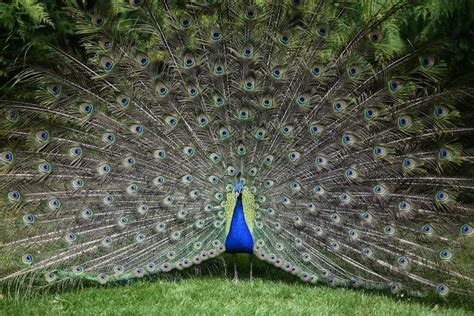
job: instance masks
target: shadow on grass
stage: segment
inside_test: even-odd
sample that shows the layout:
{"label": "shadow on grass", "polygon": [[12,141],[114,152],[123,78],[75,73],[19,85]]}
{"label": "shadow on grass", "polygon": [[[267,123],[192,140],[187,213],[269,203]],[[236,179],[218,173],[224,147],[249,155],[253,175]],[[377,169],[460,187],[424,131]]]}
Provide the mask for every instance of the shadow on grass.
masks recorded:
{"label": "shadow on grass", "polygon": [[[233,267],[234,262],[236,262],[240,280],[248,280],[250,275],[249,255],[238,255],[236,256],[225,254],[207,261],[198,266],[192,266],[191,268],[180,271],[176,270],[166,273],[152,274],[146,275],[141,278],[134,278],[127,280],[116,281],[101,285],[94,281],[86,280],[76,280],[69,282],[60,283],[54,286],[41,287],[35,288],[35,291],[23,292],[21,288],[17,286],[15,287],[3,288],[2,293],[6,294],[8,300],[14,302],[21,302],[29,300],[38,295],[47,294],[57,294],[91,288],[107,288],[114,287],[118,289],[122,286],[130,285],[136,282],[163,280],[171,282],[182,282],[190,280],[199,280],[199,278],[227,278],[231,280],[234,274]],[[415,297],[406,295],[406,293],[397,295],[391,294],[389,290],[367,289],[351,289],[352,290],[361,292],[376,299],[382,297],[387,298],[401,304],[412,303],[417,303],[432,308],[438,307],[453,308],[455,307],[474,312],[474,298],[465,296],[450,294],[446,299],[434,294],[421,297]],[[284,283],[290,285],[296,285],[309,288],[318,287],[326,287],[326,283],[320,282],[313,284],[307,283],[300,281],[298,277],[284,271],[254,257],[253,260],[253,274],[254,278],[262,279],[271,283]]]}

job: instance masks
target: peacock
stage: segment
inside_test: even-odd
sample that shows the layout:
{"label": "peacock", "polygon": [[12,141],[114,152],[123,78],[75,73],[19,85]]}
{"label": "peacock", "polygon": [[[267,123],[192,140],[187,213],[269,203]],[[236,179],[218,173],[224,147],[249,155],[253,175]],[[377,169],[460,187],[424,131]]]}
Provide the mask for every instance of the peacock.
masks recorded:
{"label": "peacock", "polygon": [[[102,284],[190,268],[225,253],[246,254],[288,272],[304,282],[331,286],[386,290],[395,294],[474,295],[473,236],[474,212],[468,195],[474,184],[469,172],[474,157],[464,141],[472,136],[473,127],[462,124],[460,106],[472,100],[473,88],[451,80],[446,45],[417,34],[405,35],[400,30],[401,15],[419,5],[418,1],[236,0],[132,0],[128,1],[99,1],[87,7],[76,6],[66,12],[73,22],[76,45],[43,45],[18,71],[13,84],[3,88],[0,98],[0,188],[1,192],[0,283],[7,288],[26,291],[60,285],[68,286],[83,280]],[[17,86],[27,92],[20,95],[11,93]]]}

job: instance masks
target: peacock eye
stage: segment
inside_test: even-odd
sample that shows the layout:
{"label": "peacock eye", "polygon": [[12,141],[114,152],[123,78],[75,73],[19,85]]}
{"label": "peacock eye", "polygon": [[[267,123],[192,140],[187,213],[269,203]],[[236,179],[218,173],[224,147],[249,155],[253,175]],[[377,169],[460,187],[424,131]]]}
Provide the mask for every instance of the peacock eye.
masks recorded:
{"label": "peacock eye", "polygon": [[311,69],[311,74],[316,78],[318,78],[322,73],[322,66],[318,65],[314,65]]}
{"label": "peacock eye", "polygon": [[326,25],[322,25],[317,28],[317,32],[320,37],[324,37],[328,36],[328,29]]}
{"label": "peacock eye", "polygon": [[41,143],[45,143],[48,142],[49,138],[49,132],[46,130],[41,130],[36,133],[36,140]]}
{"label": "peacock eye", "polygon": [[33,214],[28,214],[23,216],[23,221],[28,224],[30,224],[34,223],[35,219]]}
{"label": "peacock eye", "polygon": [[449,193],[444,191],[438,191],[435,196],[436,203],[437,202],[444,203],[448,201],[449,199]]}
{"label": "peacock eye", "polygon": [[92,24],[97,27],[101,27],[105,24],[105,20],[102,16],[98,15],[93,15],[91,19]]}
{"label": "peacock eye", "polygon": [[102,67],[106,72],[110,72],[113,68],[114,67],[114,63],[111,58],[107,57],[102,57],[100,61],[100,64]]}
{"label": "peacock eye", "polygon": [[284,45],[288,45],[289,43],[289,36],[287,35],[281,35],[279,39],[280,43]]}
{"label": "peacock eye", "polygon": [[438,118],[442,118],[446,116],[449,112],[449,110],[444,106],[435,106],[434,113],[435,117]]}
{"label": "peacock eye", "polygon": [[429,68],[433,66],[435,62],[434,58],[430,56],[424,56],[420,58],[420,65],[425,68]]}
{"label": "peacock eye", "polygon": [[467,224],[465,224],[461,226],[460,231],[463,236],[469,236],[473,234],[473,228],[469,225]]}
{"label": "peacock eye", "polygon": [[5,117],[9,122],[14,123],[18,121],[19,117],[19,113],[13,110],[10,110],[5,113]]}
{"label": "peacock eye", "polygon": [[426,224],[422,226],[422,231],[424,235],[429,236],[433,234],[433,229],[430,225]]}
{"label": "peacock eye", "polygon": [[213,30],[211,33],[211,39],[214,41],[218,41],[222,39],[222,36],[219,30]]}
{"label": "peacock eye", "polygon": [[350,76],[348,77],[355,78],[359,73],[359,67],[355,65],[354,65],[347,67],[347,74]]}
{"label": "peacock eye", "polygon": [[224,66],[220,65],[215,65],[214,68],[214,73],[217,75],[222,75],[224,72],[225,71]]}
{"label": "peacock eye", "polygon": [[374,31],[369,34],[369,38],[371,42],[371,43],[376,44],[380,42],[383,38],[383,34],[382,32],[377,30],[378,31]]}
{"label": "peacock eye", "polygon": [[249,6],[246,11],[245,16],[247,19],[251,20],[255,19],[257,13],[256,12],[255,8],[253,6]]}
{"label": "peacock eye", "polygon": [[80,105],[79,109],[81,113],[87,115],[87,114],[91,114],[93,111],[93,105],[89,103],[84,103]]}
{"label": "peacock eye", "polygon": [[298,97],[297,97],[296,101],[298,105],[302,106],[306,106],[308,103],[308,99],[304,96],[300,96]]}
{"label": "peacock eye", "polygon": [[51,95],[56,96],[57,96],[61,93],[62,87],[60,85],[56,84],[52,84],[48,85],[48,91]]}
{"label": "peacock eye", "polygon": [[390,80],[388,84],[389,90],[391,92],[395,92],[399,91],[399,90],[401,86],[401,85],[400,81],[396,80]]}

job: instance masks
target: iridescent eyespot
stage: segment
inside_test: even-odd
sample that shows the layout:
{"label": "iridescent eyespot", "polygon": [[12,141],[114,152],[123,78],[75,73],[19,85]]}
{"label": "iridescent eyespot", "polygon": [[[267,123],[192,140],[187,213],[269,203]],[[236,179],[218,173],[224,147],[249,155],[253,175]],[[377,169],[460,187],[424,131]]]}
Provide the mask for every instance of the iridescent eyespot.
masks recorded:
{"label": "iridescent eyespot", "polygon": [[301,95],[296,97],[296,102],[299,106],[306,107],[309,103],[309,97],[305,95]]}
{"label": "iridescent eyespot", "polygon": [[49,132],[46,130],[41,130],[37,132],[36,132],[35,136],[36,140],[40,143],[44,143],[48,142],[49,138]]}
{"label": "iridescent eyespot", "polygon": [[291,136],[294,129],[294,126],[291,124],[284,124],[280,129],[281,134],[285,137],[289,137]]}
{"label": "iridescent eyespot", "polygon": [[466,224],[465,224],[461,226],[460,231],[461,235],[465,236],[469,236],[473,235],[473,229],[470,225]]}
{"label": "iridescent eyespot", "polygon": [[137,209],[138,213],[143,215],[149,212],[149,206],[146,204],[140,204]]}
{"label": "iridescent eyespot", "polygon": [[416,163],[414,159],[410,158],[404,158],[402,164],[404,169],[409,170],[411,170],[415,168],[416,167]]}
{"label": "iridescent eyespot", "polygon": [[410,116],[406,115],[403,115],[399,117],[397,121],[398,125],[399,128],[403,130],[409,128],[412,124],[412,119]]}
{"label": "iridescent eyespot", "polygon": [[66,241],[71,242],[72,242],[76,241],[77,237],[76,234],[72,233],[74,232],[70,232],[68,233],[67,233],[65,237]]}
{"label": "iridescent eyespot", "polygon": [[186,68],[190,68],[194,66],[195,64],[195,62],[193,56],[189,55],[186,55],[184,58],[184,62],[183,60],[184,65]]}
{"label": "iridescent eyespot", "polygon": [[48,200],[48,208],[51,210],[57,210],[61,208],[61,203],[59,199],[55,198]]}
{"label": "iridescent eyespot", "polygon": [[248,175],[251,177],[255,177],[257,174],[257,168],[253,167],[249,169],[249,171]]}
{"label": "iridescent eyespot", "polygon": [[84,269],[82,266],[76,266],[72,269],[74,274],[79,275],[83,273]]}
{"label": "iridescent eyespot", "polygon": [[83,103],[79,105],[79,112],[80,110],[81,114],[88,115],[92,113],[94,109],[94,108],[93,104],[89,103]]}
{"label": "iridescent eyespot", "polygon": [[355,240],[356,239],[357,239],[359,235],[357,231],[358,230],[353,229],[349,229],[348,234],[350,238]]}
{"label": "iridescent eyespot", "polygon": [[262,98],[260,102],[260,106],[265,109],[270,109],[272,107],[273,103],[273,99],[269,97],[266,97]]}
{"label": "iridescent eyespot", "polygon": [[188,96],[190,97],[194,97],[198,95],[199,94],[199,90],[196,87],[192,86],[190,88],[189,86],[187,90],[188,92]]}
{"label": "iridescent eyespot", "polygon": [[447,249],[444,249],[439,252],[439,257],[443,260],[448,260],[452,259],[452,255],[453,256],[451,252]]}
{"label": "iridescent eyespot", "polygon": [[193,157],[195,153],[195,148],[191,146],[185,146],[183,149],[183,153],[189,157]]}
{"label": "iridescent eyespot", "polygon": [[167,115],[166,117],[165,115],[165,121],[170,128],[173,128],[177,126],[178,124],[178,119],[175,117],[171,115]]}
{"label": "iridescent eyespot", "polygon": [[99,41],[100,45],[103,49],[108,50],[111,48],[112,48],[113,44],[109,39],[105,38],[104,38]]}
{"label": "iridescent eyespot", "polygon": [[210,39],[213,41],[220,41],[222,39],[222,35],[220,29],[218,28],[214,28],[211,30]]}
{"label": "iridescent eyespot", "polygon": [[108,57],[102,57],[100,61],[100,64],[102,67],[106,72],[110,72],[113,68],[114,67],[114,63],[112,59]]}
{"label": "iridescent eyespot", "polygon": [[132,124],[129,129],[132,134],[136,136],[140,136],[142,135],[144,130],[144,126],[140,124]]}
{"label": "iridescent eyespot", "polygon": [[269,166],[273,163],[274,157],[273,155],[268,155],[264,157],[263,161],[264,165],[268,167]]}
{"label": "iridescent eyespot", "polygon": [[43,174],[50,174],[52,170],[51,165],[47,162],[43,162],[38,165],[38,171]]}
{"label": "iridescent eyespot", "polygon": [[283,69],[279,67],[276,67],[271,73],[272,77],[275,79],[281,79],[283,77],[283,73],[284,73]]}
{"label": "iridescent eyespot", "polygon": [[371,43],[375,44],[380,42],[383,38],[383,33],[381,31],[377,30],[375,31],[374,31],[369,34],[369,38],[371,42]]}
{"label": "iridescent eyespot", "polygon": [[5,113],[5,117],[9,122],[14,123],[18,121],[19,117],[19,113],[13,110],[9,110]]}
{"label": "iridescent eyespot", "polygon": [[321,125],[317,123],[311,123],[309,127],[309,131],[311,135],[311,136],[316,137],[320,136],[320,135],[324,129],[325,128]]}
{"label": "iridescent eyespot", "polygon": [[113,133],[109,132],[105,133],[104,133],[102,137],[102,141],[108,144],[113,144],[115,141],[115,135]]}
{"label": "iridescent eyespot", "polygon": [[144,54],[138,54],[136,57],[137,62],[140,67],[146,67],[150,62],[150,61],[149,57]]}
{"label": "iridescent eyespot", "polygon": [[430,56],[424,56],[420,58],[420,65],[425,68],[429,68],[433,66],[435,62],[434,58]]}
{"label": "iridescent eyespot", "polygon": [[402,256],[398,258],[397,262],[401,267],[405,267],[408,266],[408,262],[409,263],[407,258],[403,256]]}
{"label": "iridescent eyespot", "polygon": [[184,183],[188,184],[191,183],[193,180],[193,176],[189,174],[182,177],[183,184]]}
{"label": "iridescent eyespot", "polygon": [[316,156],[315,160],[315,164],[318,166],[323,166],[327,165],[327,159],[325,157],[321,156]]}
{"label": "iridescent eyespot", "polygon": [[167,155],[165,150],[163,149],[158,149],[153,152],[153,154],[154,158],[162,160],[166,158],[166,154]]}
{"label": "iridescent eyespot", "polygon": [[197,124],[198,122],[199,127],[204,127],[208,126],[209,122],[209,120],[206,115],[202,114],[200,115],[196,118],[197,120]]}
{"label": "iridescent eyespot", "polygon": [[325,192],[324,188],[320,185],[316,185],[313,190],[314,193],[318,195],[323,195]]}
{"label": "iridescent eyespot", "polygon": [[223,97],[217,95],[213,97],[213,103],[215,107],[222,107],[225,103],[225,101]]}
{"label": "iridescent eyespot", "polygon": [[349,133],[346,133],[342,135],[341,140],[342,144],[345,145],[351,145],[355,144],[356,140],[355,136]]}
{"label": "iridescent eyespot", "polygon": [[444,191],[437,191],[435,195],[435,201],[439,203],[444,203],[448,202],[449,198],[449,193]]}
{"label": "iridescent eyespot", "polygon": [[423,234],[426,236],[430,236],[432,235],[434,231],[432,227],[430,225],[426,224],[424,225],[423,225],[421,229]]}
{"label": "iridescent eyespot", "polygon": [[402,200],[404,201],[399,202],[398,207],[399,210],[405,212],[410,211],[411,209],[411,205],[408,201]]}
{"label": "iridescent eyespot", "polygon": [[373,191],[376,195],[385,195],[386,191],[386,188],[382,185],[378,184],[374,186]]}
{"label": "iridescent eyespot", "polygon": [[316,78],[320,77],[321,73],[322,75],[323,69],[324,69],[322,65],[316,65],[312,66],[310,70],[311,70],[311,74]]}
{"label": "iridescent eyespot", "polygon": [[364,110],[364,118],[368,120],[371,120],[377,117],[378,113],[377,109],[373,108],[368,108]]}
{"label": "iridescent eyespot", "polygon": [[452,156],[453,158],[453,153],[450,149],[446,148],[442,148],[438,151],[438,155],[437,155],[439,160],[451,160]]}
{"label": "iridescent eyespot", "polygon": [[105,24],[105,20],[102,16],[98,15],[95,15],[91,17],[91,21],[94,26],[99,27],[103,26]]}
{"label": "iridescent eyespot", "polygon": [[187,29],[192,25],[192,21],[190,17],[186,15],[182,17],[181,16],[180,23],[180,24],[183,29]]}
{"label": "iridescent eyespot", "polygon": [[434,114],[436,118],[442,118],[447,116],[449,112],[449,109],[447,107],[440,105],[436,105],[434,109]]}
{"label": "iridescent eyespot", "polygon": [[297,162],[300,159],[301,155],[300,153],[296,151],[293,151],[288,154],[288,159],[289,161],[295,163],[293,162]]}
{"label": "iridescent eyespot", "polygon": [[377,158],[382,158],[386,156],[387,152],[386,148],[382,146],[375,146],[373,150],[373,155]]}
{"label": "iridescent eyespot", "polygon": [[117,222],[120,227],[123,228],[128,225],[129,220],[128,219],[127,217],[122,217],[120,218],[119,218]]}
{"label": "iridescent eyespot", "polygon": [[390,80],[388,83],[388,87],[390,92],[398,92],[401,87],[401,82],[398,80]]}
{"label": "iridescent eyespot", "polygon": [[292,181],[290,184],[290,189],[294,191],[297,191],[301,190],[301,187],[299,183],[295,181]]}
{"label": "iridescent eyespot", "polygon": [[290,38],[288,34],[282,34],[279,38],[279,42],[284,45],[288,45],[290,41]]}
{"label": "iridescent eyespot", "polygon": [[361,215],[361,217],[363,220],[367,222],[371,222],[372,220],[372,215],[368,212],[363,212]]}
{"label": "iridescent eyespot", "polygon": [[75,189],[79,189],[84,187],[85,183],[83,179],[81,178],[77,178],[72,180],[72,185]]}
{"label": "iridescent eyespot", "polygon": [[328,26],[326,25],[321,25],[317,27],[317,34],[321,37],[327,37],[329,32],[328,31]]}
{"label": "iridescent eyespot", "polygon": [[217,75],[223,75],[225,71],[225,69],[224,65],[220,64],[215,64],[213,70],[214,68],[214,74]]}
{"label": "iridescent eyespot", "polygon": [[347,68],[347,73],[350,78],[355,78],[359,75],[360,71],[360,68],[356,65],[352,65]]}
{"label": "iridescent eyespot", "polygon": [[155,186],[156,185],[162,185],[166,183],[166,178],[162,176],[157,176],[159,177],[154,178],[153,182]]}
{"label": "iridescent eyespot", "polygon": [[113,203],[115,199],[114,198],[112,195],[108,194],[109,195],[106,195],[103,199],[104,204],[108,205]]}
{"label": "iridescent eyespot", "polygon": [[337,100],[333,102],[332,106],[335,113],[341,113],[345,110],[347,106],[347,102],[343,100]]}
{"label": "iridescent eyespot", "polygon": [[240,109],[238,112],[239,119],[242,120],[248,120],[249,118],[249,113],[247,109]]}
{"label": "iridescent eyespot", "polygon": [[134,8],[138,8],[142,6],[144,4],[145,0],[129,0],[130,5]]}
{"label": "iridescent eyespot", "polygon": [[339,200],[340,200],[342,204],[349,204],[351,201],[352,200],[351,195],[345,192],[344,192],[339,195]]}
{"label": "iridescent eyespot", "polygon": [[337,213],[334,213],[330,215],[330,219],[331,221],[336,223],[340,222],[341,218],[340,217]]}
{"label": "iridescent eyespot", "polygon": [[222,141],[228,140],[231,136],[231,134],[228,128],[224,127],[221,127],[219,130],[219,139]]}
{"label": "iridescent eyespot", "polygon": [[85,208],[87,209],[84,209],[81,213],[82,218],[84,219],[88,219],[92,218],[93,214],[93,211],[89,208]]}
{"label": "iridescent eyespot", "polygon": [[34,215],[32,214],[26,214],[28,215],[24,215],[22,219],[23,219],[23,223],[24,221],[26,224],[30,224],[34,223],[35,219]]}
{"label": "iridescent eyespot", "polygon": [[21,194],[17,191],[10,191],[7,195],[9,201],[13,203],[20,201],[21,198]]}
{"label": "iridescent eyespot", "polygon": [[372,257],[373,253],[371,249],[369,248],[363,248],[362,250],[362,254],[367,257]]}
{"label": "iridescent eyespot", "polygon": [[257,15],[257,13],[255,7],[251,6],[248,6],[246,10],[245,17],[246,19],[251,20],[255,19]]}
{"label": "iridescent eyespot", "polygon": [[344,174],[346,178],[350,179],[354,179],[358,177],[358,174],[356,170],[352,168],[348,168],[348,170],[347,168]]}
{"label": "iridescent eyespot", "polygon": [[163,83],[161,82],[157,82],[156,85],[155,89],[158,93],[160,97],[166,97],[164,96],[168,95],[169,91],[168,87]]}
{"label": "iridescent eyespot", "polygon": [[303,0],[292,0],[292,4],[295,6],[300,6],[301,5]]}
{"label": "iridescent eyespot", "polygon": [[58,84],[49,84],[47,88],[48,92],[52,95],[54,96],[58,96],[61,92],[62,91],[62,87]]}
{"label": "iridescent eyespot", "polygon": [[257,129],[254,134],[255,139],[260,140],[264,140],[268,137],[267,136],[268,131],[264,128],[263,127],[258,129]]}
{"label": "iridescent eyespot", "polygon": [[109,165],[110,164],[105,163],[103,164],[102,164],[97,168],[97,172],[98,171],[100,175],[105,175],[109,173],[111,169]]}
{"label": "iridescent eyespot", "polygon": [[253,91],[255,87],[255,80],[251,78],[244,80],[242,84],[244,90],[247,91]]}
{"label": "iridescent eyespot", "polygon": [[242,55],[243,57],[248,59],[253,57],[254,53],[254,48],[251,46],[248,46],[244,47],[242,51]]}
{"label": "iridescent eyespot", "polygon": [[244,144],[239,144],[237,147],[236,151],[239,156],[243,156],[247,154],[247,149]]}
{"label": "iridescent eyespot", "polygon": [[216,164],[220,162],[221,158],[218,154],[214,153],[211,153],[209,157],[212,163]]}
{"label": "iridescent eyespot", "polygon": [[134,157],[132,156],[128,156],[124,158],[123,162],[124,166],[126,166],[130,167],[134,165],[135,165],[136,161]]}
{"label": "iridescent eyespot", "polygon": [[438,286],[437,284],[436,290],[439,295],[444,296],[448,294],[449,292],[449,288],[444,284],[439,284]]}
{"label": "iridescent eyespot", "polygon": [[393,226],[389,225],[388,225],[386,226],[385,226],[383,231],[384,231],[385,234],[389,235],[393,235],[395,232],[395,228]]}
{"label": "iridescent eyespot", "polygon": [[137,192],[138,190],[138,186],[135,184],[130,184],[127,188],[127,190],[126,188],[127,193],[132,194]]}

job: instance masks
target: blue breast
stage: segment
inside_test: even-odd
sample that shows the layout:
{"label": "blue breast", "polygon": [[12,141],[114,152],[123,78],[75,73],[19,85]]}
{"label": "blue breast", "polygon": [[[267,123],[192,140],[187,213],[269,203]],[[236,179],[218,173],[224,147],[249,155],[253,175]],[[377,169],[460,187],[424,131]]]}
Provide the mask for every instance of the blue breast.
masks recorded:
{"label": "blue breast", "polygon": [[244,216],[242,200],[241,196],[239,196],[233,213],[230,229],[225,242],[226,252],[229,253],[253,253],[253,238],[247,225]]}

